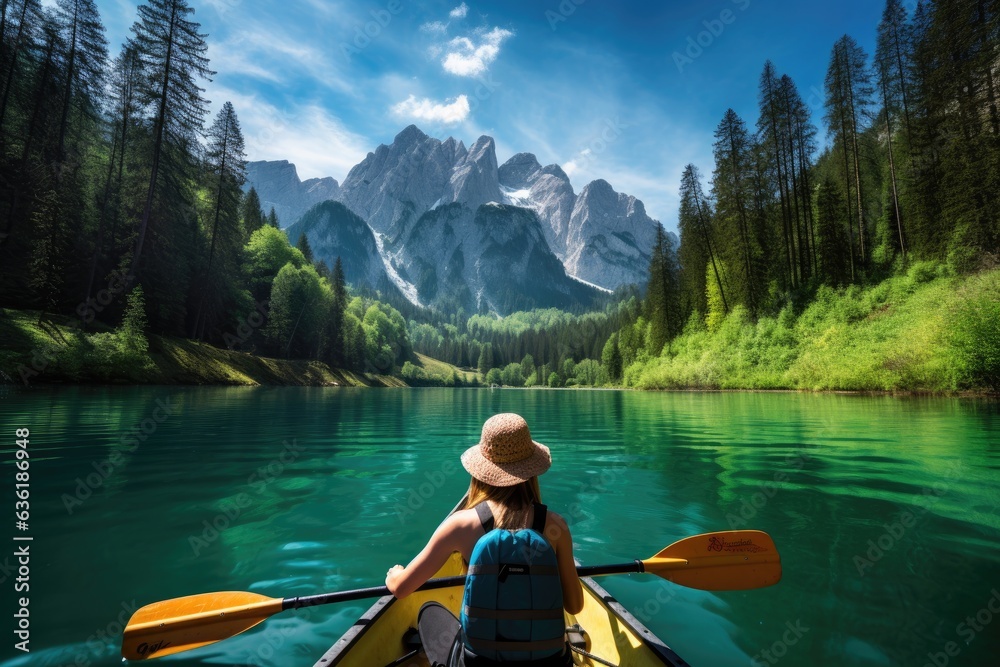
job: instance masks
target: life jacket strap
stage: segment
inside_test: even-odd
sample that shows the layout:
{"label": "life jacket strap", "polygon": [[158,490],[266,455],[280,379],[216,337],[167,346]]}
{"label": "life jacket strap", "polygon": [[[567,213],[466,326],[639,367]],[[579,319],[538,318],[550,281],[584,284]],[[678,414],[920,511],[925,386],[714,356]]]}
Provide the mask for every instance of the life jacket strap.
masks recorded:
{"label": "life jacket strap", "polygon": [[475,508],[485,534],[488,533],[493,529],[495,521],[487,501],[481,501]]}
{"label": "life jacket strap", "polygon": [[563,609],[538,610],[525,609],[523,610],[500,610],[472,607],[465,605],[464,610],[467,617],[472,618],[495,620],[560,620],[564,618]]}
{"label": "life jacket strap", "polygon": [[543,504],[537,503],[534,506],[534,517],[532,527],[531,529],[544,536],[544,528],[546,523],[547,513],[547,506]]}
{"label": "life jacket strap", "polygon": [[[491,532],[495,525],[495,519],[487,501],[483,501],[474,507],[485,533]],[[537,503],[534,506],[534,517],[531,529],[543,535],[547,517],[547,506],[543,504]]]}

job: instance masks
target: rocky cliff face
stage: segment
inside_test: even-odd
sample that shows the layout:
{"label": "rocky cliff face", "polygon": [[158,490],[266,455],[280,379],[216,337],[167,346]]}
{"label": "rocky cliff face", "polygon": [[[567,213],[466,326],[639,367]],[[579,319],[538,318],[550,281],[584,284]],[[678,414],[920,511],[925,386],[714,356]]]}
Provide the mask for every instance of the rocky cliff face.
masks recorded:
{"label": "rocky cliff face", "polygon": [[295,166],[287,161],[260,161],[247,163],[247,179],[244,189],[248,190],[253,186],[257,191],[266,214],[273,206],[283,228],[295,222],[315,204],[337,198],[340,187],[334,178],[311,179],[300,181]]}
{"label": "rocky cliff face", "polygon": [[[439,141],[411,125],[398,134],[390,145],[381,145],[351,170],[339,188],[331,178],[314,184],[310,191],[334,198],[369,226],[388,280],[397,286],[415,303],[462,306],[467,312],[488,309],[506,313],[517,304],[573,305],[594,297],[593,287],[611,290],[627,284],[644,282],[658,222],[647,215],[641,200],[616,191],[604,180],[593,181],[576,194],[566,173],[557,165],[542,166],[532,153],[518,153],[498,167],[494,139],[483,135],[468,148],[453,138]],[[255,169],[261,195],[299,192],[303,186],[288,163],[265,163]],[[352,255],[368,261],[359,274],[368,275],[375,264],[367,248]],[[320,218],[310,219],[310,234],[319,234]],[[328,220],[344,220],[342,211]]]}
{"label": "rocky cliff face", "polygon": [[375,287],[386,283],[388,276],[375,236],[366,222],[339,202],[327,201],[315,206],[285,231],[291,242],[296,243],[300,235],[304,233],[308,239],[315,260],[324,261],[331,270],[334,266],[337,258],[341,259],[346,279],[349,283],[369,285]]}
{"label": "rocky cliff face", "polygon": [[616,192],[605,180],[596,180],[586,186],[575,201],[567,232],[567,254],[565,260],[567,271],[580,279],[604,286],[645,282],[651,251],[654,243],[658,222],[648,217],[642,202],[632,196]]}

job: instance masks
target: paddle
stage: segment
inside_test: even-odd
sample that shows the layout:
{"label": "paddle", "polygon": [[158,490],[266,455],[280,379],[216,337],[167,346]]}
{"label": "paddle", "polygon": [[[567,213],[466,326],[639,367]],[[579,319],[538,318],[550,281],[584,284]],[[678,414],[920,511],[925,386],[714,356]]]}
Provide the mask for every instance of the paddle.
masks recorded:
{"label": "paddle", "polygon": [[[153,603],[135,611],[124,630],[122,656],[129,660],[140,660],[173,654],[220,641],[250,629],[273,615],[285,610],[390,595],[385,585],[347,591],[281,599],[248,592],[222,592],[194,595]],[[781,577],[780,557],[771,538],[762,531],[743,530],[710,533],[689,537],[673,543],[650,558],[621,564],[577,567],[580,577],[624,573],[650,573],[684,586],[704,590],[744,590],[765,587],[777,583]],[[465,585],[465,575],[428,580],[418,591]]]}

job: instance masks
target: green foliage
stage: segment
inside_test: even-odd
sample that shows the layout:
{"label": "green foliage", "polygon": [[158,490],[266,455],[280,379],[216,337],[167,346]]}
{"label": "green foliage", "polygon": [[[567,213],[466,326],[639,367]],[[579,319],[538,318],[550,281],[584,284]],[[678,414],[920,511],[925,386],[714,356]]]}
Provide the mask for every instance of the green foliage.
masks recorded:
{"label": "green foliage", "polygon": [[782,389],[888,391],[945,391],[961,388],[995,387],[1000,344],[1000,269],[969,278],[954,278],[942,263],[918,262],[903,273],[866,289],[856,286],[838,289],[821,285],[812,301],[798,317],[789,305],[775,317],[761,317],[754,323],[744,308],[735,308],[714,331],[688,330],[673,342],[671,355],[633,363],[624,370],[624,385],[642,388]]}
{"label": "green foliage", "polygon": [[90,374],[102,379],[110,379],[124,375],[131,377],[138,376],[152,368],[154,364],[148,354],[148,341],[145,334],[146,322],[145,302],[141,285],[137,285],[128,293],[126,306],[121,325],[113,332],[106,332],[74,337],[64,363],[70,368],[73,375],[84,376]]}
{"label": "green foliage", "polygon": [[720,260],[716,267],[710,266],[706,267],[706,271],[709,275],[706,279],[706,295],[707,311],[705,321],[708,330],[713,332],[718,330],[728,313],[728,309],[723,298],[723,294],[719,287],[719,282],[714,278],[717,270],[724,282],[727,278],[726,264]]}
{"label": "green foliage", "polygon": [[602,367],[600,363],[592,359],[585,359],[575,366],[574,378],[577,385],[594,387],[606,385],[610,379],[606,370]]}
{"label": "green foliage", "polygon": [[951,341],[955,354],[958,386],[962,388],[985,388],[1000,392],[1000,287],[995,280],[993,286],[982,286],[981,292],[971,295],[959,304],[953,322]]}
{"label": "green foliage", "polygon": [[493,368],[485,375],[485,383],[489,386],[500,386],[503,384],[502,371],[497,368]]}
{"label": "green foliage", "polygon": [[621,379],[623,368],[623,360],[621,352],[618,345],[618,334],[612,334],[605,345],[602,354],[601,361],[611,381],[617,382]]}
{"label": "green foliage", "polygon": [[501,383],[506,386],[513,387],[522,387],[526,384],[521,364],[516,362],[507,365],[502,371],[501,376]]}
{"label": "green foliage", "polygon": [[297,267],[290,261],[276,275],[271,292],[269,320],[264,333],[283,357],[307,358],[318,350],[325,318],[328,314],[332,295],[329,286],[317,273],[314,267],[308,264]]}
{"label": "green foliage", "polygon": [[551,372],[548,377],[547,386],[551,388],[557,388],[561,386],[560,382],[560,378],[557,372]]}
{"label": "green foliage", "polygon": [[301,252],[291,246],[286,235],[275,227],[265,226],[253,232],[245,249],[245,269],[251,291],[256,299],[264,299],[270,293],[272,284],[279,271],[289,263],[295,268],[302,267],[306,262]]}

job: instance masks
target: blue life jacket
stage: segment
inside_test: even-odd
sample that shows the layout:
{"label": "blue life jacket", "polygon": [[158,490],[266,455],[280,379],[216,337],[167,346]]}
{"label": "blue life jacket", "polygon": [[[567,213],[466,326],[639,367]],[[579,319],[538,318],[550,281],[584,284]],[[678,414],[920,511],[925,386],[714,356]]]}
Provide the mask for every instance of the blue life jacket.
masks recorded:
{"label": "blue life jacket", "polygon": [[466,648],[476,655],[494,661],[520,662],[547,658],[562,652],[565,644],[565,626],[562,592],[555,551],[543,535],[547,512],[546,505],[535,504],[533,528],[514,531],[493,528],[494,516],[484,501],[475,507],[486,534],[478,540],[471,554],[460,619]]}

